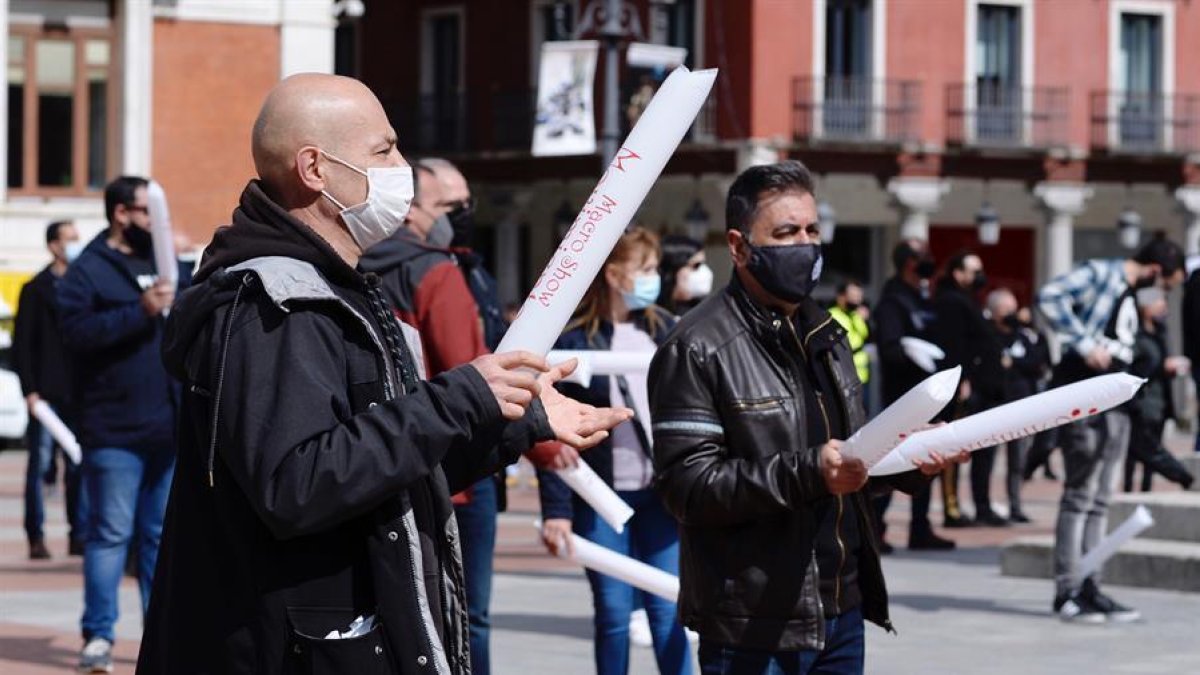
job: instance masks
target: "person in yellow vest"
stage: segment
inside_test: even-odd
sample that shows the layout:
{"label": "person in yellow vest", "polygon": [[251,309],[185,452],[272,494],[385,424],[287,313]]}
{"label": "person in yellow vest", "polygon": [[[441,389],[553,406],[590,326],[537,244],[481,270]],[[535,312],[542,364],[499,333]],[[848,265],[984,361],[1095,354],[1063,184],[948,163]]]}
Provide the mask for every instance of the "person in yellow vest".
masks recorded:
{"label": "person in yellow vest", "polygon": [[854,279],[847,279],[838,285],[834,304],[829,308],[829,312],[847,332],[849,345],[853,354],[853,359],[859,379],[864,385],[870,380],[870,357],[864,349],[870,337],[869,318],[869,310],[863,301],[864,296],[861,284]]}

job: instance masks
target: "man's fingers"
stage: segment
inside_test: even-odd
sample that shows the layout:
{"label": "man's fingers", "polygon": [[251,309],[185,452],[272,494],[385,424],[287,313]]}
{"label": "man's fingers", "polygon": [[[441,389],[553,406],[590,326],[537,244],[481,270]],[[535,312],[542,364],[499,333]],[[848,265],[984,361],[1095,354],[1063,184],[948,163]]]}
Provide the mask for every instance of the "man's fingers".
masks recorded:
{"label": "man's fingers", "polygon": [[549,368],[544,358],[528,351],[519,351],[507,352],[495,355],[497,364],[502,368],[506,370],[512,370],[522,368],[529,368],[541,372],[546,372]]}
{"label": "man's fingers", "polygon": [[551,383],[557,382],[565,378],[575,371],[578,365],[578,358],[572,358],[554,365],[550,368],[547,375]]}
{"label": "man's fingers", "polygon": [[502,416],[506,419],[512,421],[518,420],[525,416],[525,407],[519,405],[508,401],[499,400]]}

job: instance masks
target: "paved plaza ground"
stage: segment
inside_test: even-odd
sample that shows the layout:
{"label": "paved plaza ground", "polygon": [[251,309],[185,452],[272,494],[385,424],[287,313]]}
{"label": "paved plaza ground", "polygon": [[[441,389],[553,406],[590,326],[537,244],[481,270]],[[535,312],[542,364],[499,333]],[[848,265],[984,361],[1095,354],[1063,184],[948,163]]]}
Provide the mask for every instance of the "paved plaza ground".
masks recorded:
{"label": "paved plaza ground", "polygon": [[[867,673],[935,674],[1042,673],[1200,673],[1200,595],[1112,587],[1113,596],[1144,611],[1145,621],[1129,626],[1082,627],[1065,625],[1050,615],[1051,583],[999,576],[999,546],[1014,536],[1049,532],[1059,485],[1040,478],[1027,485],[1027,510],[1036,523],[1018,528],[952,531],[960,549],[949,553],[898,553],[885,560],[897,636],[869,626]],[[512,511],[501,516],[493,610],[493,671],[500,675],[554,675],[591,672],[591,597],[582,574],[568,562],[552,559],[541,550],[530,524],[536,513],[536,491],[522,485],[511,492]],[[48,541],[56,558],[48,562],[29,562],[21,524],[24,451],[0,452],[0,675],[18,675],[69,672],[81,645],[77,626],[82,603],[80,558],[67,558],[61,496],[50,499]],[[122,588],[117,650],[117,673],[132,673],[140,627],[136,585],[127,578]],[[908,501],[898,497],[889,516],[892,543],[904,543]],[[635,674],[656,672],[650,649],[635,647],[630,671]],[[997,479],[994,499],[1004,494]]]}

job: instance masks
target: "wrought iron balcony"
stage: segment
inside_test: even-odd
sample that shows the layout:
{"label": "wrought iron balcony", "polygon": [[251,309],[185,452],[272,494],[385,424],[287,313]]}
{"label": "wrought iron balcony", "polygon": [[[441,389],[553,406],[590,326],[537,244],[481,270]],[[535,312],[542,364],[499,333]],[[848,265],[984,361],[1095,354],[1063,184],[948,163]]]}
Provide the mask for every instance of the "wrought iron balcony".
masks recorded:
{"label": "wrought iron balcony", "polygon": [[1069,90],[1064,87],[1017,87],[960,83],[948,85],[946,93],[947,105],[946,109],[947,141],[952,144],[977,147],[1044,148],[1065,146],[1068,141]]}
{"label": "wrought iron balcony", "polygon": [[917,139],[921,83],[914,81],[880,80],[850,77],[800,77],[793,80],[793,129],[796,140],[829,140],[896,143]]}
{"label": "wrought iron balcony", "polygon": [[422,95],[413,99],[383,101],[384,108],[397,132],[401,148],[406,152],[425,154],[462,152],[469,149],[468,103],[466,93]]}
{"label": "wrought iron balcony", "polygon": [[1099,91],[1091,95],[1091,116],[1092,144],[1095,148],[1115,152],[1166,154],[1183,154],[1200,151],[1200,95],[1192,94],[1163,95],[1158,93],[1115,91]]}
{"label": "wrought iron balcony", "polygon": [[[526,88],[494,92],[473,97],[470,105],[489,105],[488,110],[472,110],[464,93],[451,96],[422,96],[415,99],[384,101],[384,107],[400,138],[403,151],[422,154],[509,151],[530,151],[537,104],[537,89]],[[716,142],[717,107],[715,93],[704,104],[687,137],[687,142],[704,144]],[[622,136],[629,132],[627,119],[623,116]],[[600,132],[599,122],[595,131]]]}

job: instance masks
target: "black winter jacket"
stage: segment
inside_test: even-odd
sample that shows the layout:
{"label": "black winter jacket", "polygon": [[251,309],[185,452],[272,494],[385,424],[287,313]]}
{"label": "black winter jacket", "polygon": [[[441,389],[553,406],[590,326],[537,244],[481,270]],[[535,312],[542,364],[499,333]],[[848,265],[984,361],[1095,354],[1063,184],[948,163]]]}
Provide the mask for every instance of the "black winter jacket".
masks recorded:
{"label": "black winter jacket", "polygon": [[[180,389],[164,370],[160,354],[165,318],[148,316],[140,305],[143,288],[128,267],[123,254],[107,246],[107,230],[94,238],[70,267],[56,289],[63,338],[74,359],[74,386],[80,444],[86,449],[105,447],[137,448],[164,451],[172,448]],[[180,263],[178,290],[186,289],[190,282],[190,269]]]}
{"label": "black winter jacket", "polygon": [[[246,188],[232,226],[218,231],[193,288],[181,297],[171,314],[163,356],[172,374],[185,383],[178,461],[138,667],[139,673],[185,674],[190,673],[467,673],[469,663],[461,556],[449,494],[512,461],[530,445],[551,435],[543,410],[537,403],[520,423],[506,423],[483,378],[471,367],[456,368],[425,382],[417,382],[418,338],[392,317],[375,280],[350,269],[313,231],[287,215],[253,182]],[[375,615],[376,627],[362,638],[322,640],[329,631],[344,631],[358,615]]]}
{"label": "black winter jacket", "polygon": [[35,393],[58,408],[60,415],[68,413],[73,399],[71,360],[61,333],[57,307],[56,286],[60,280],[47,267],[22,287],[14,329],[13,342],[13,366],[20,379],[24,395]]}
{"label": "black winter jacket", "polygon": [[[1002,365],[1003,349],[995,331],[984,317],[981,308],[971,293],[963,289],[949,276],[940,281],[933,305],[936,316],[931,333],[932,340],[945,352],[945,358],[937,365],[941,369],[962,366],[962,379],[971,384],[971,397],[967,407],[973,412],[989,408],[1004,401],[1004,386],[1005,374]],[[943,413],[944,419],[953,419],[958,416],[952,412],[958,409],[958,402],[952,401]]]}
{"label": "black winter jacket", "polygon": [[930,375],[908,358],[902,346],[901,337],[913,337],[929,341],[934,317],[932,306],[917,290],[898,278],[894,277],[885,282],[880,298],[872,313],[875,324],[875,339],[878,346],[881,368],[883,401],[885,405],[892,403]]}
{"label": "black winter jacket", "polygon": [[[657,488],[681,526],[681,584],[679,611],[684,623],[715,643],[756,650],[787,651],[824,648],[824,620],[814,543],[821,501],[830,499],[819,468],[819,445],[807,439],[808,409],[819,409],[830,437],[845,439],[864,422],[860,386],[843,328],[811,300],[801,305],[796,323],[756,305],[736,281],[689,312],[653,358],[649,378]],[[890,629],[885,583],[862,492],[854,494],[864,546],[858,552],[858,581],[865,618]],[[897,477],[895,485],[910,491],[926,481],[914,471]],[[809,364],[812,375],[798,372],[796,355]]]}

